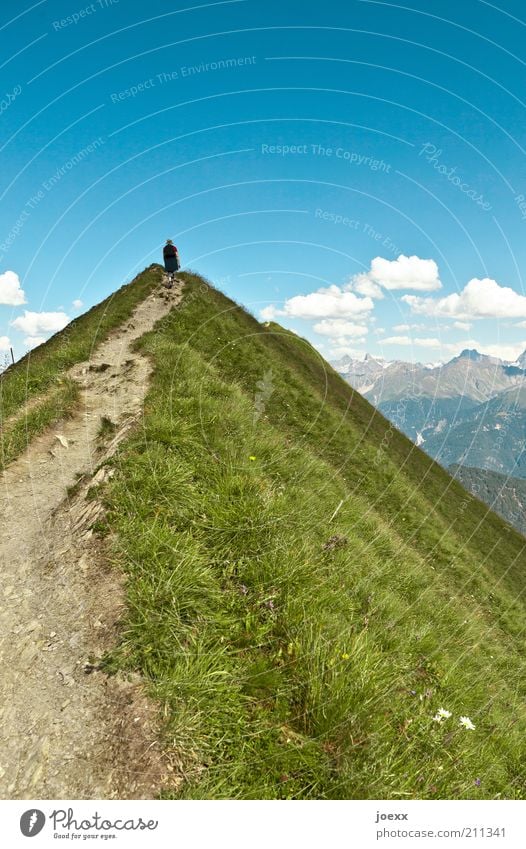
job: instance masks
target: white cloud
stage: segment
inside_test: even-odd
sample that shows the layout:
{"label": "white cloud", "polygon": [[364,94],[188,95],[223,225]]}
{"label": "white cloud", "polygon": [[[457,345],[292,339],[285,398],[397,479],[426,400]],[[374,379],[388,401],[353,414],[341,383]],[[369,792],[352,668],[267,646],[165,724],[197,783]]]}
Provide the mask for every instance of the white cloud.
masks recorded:
{"label": "white cloud", "polygon": [[509,362],[513,362],[517,360],[520,355],[526,350],[526,341],[520,341],[522,342],[509,344],[482,344],[476,349],[485,354],[502,359]]}
{"label": "white cloud", "polygon": [[395,260],[388,260],[381,257],[374,258],[371,262],[370,270],[366,273],[357,274],[350,280],[350,287],[355,291],[373,298],[383,298],[383,289],[390,291],[409,289],[417,291],[432,291],[442,288],[437,265],[433,259],[423,259],[415,255],[409,257],[402,254]]}
{"label": "white cloud", "polygon": [[443,347],[443,343],[439,339],[435,338],[420,338],[416,337],[413,341],[414,344],[420,347],[432,348],[436,348]]}
{"label": "white cloud", "polygon": [[511,288],[500,286],[495,280],[488,278],[481,279],[475,278],[468,282],[462,291],[439,299],[427,298],[411,295],[402,295],[402,300],[408,304],[414,313],[423,315],[453,317],[461,319],[502,318],[515,318],[526,317],[526,297],[520,295]]}
{"label": "white cloud", "polygon": [[441,283],[439,279],[437,265],[433,259],[422,259],[414,255],[409,257],[402,254],[395,260],[387,260],[381,257],[377,257],[371,261],[371,267],[368,277],[383,287],[389,290],[411,289],[423,291],[429,291],[441,288]]}
{"label": "white cloud", "polygon": [[83,301],[80,299],[76,299],[72,301],[72,306],[76,309],[81,309],[83,306]]}
{"label": "white cloud", "polygon": [[54,333],[62,329],[69,323],[70,319],[68,315],[63,312],[33,312],[25,310],[24,315],[17,318],[10,322],[11,326],[31,337],[35,337],[43,333]]}
{"label": "white cloud", "polygon": [[455,321],[452,326],[463,331],[469,331],[472,327],[472,323],[468,322]]}
{"label": "white cloud", "polygon": [[464,349],[476,350],[480,353],[513,363],[526,349],[526,341],[508,344],[491,343],[487,344],[474,339],[466,339],[456,342],[443,342],[436,338],[412,338],[408,336],[395,336],[380,340],[380,344],[384,344],[439,349],[441,357],[457,357]]}
{"label": "white cloud", "polygon": [[338,359],[344,356],[349,356],[354,359],[364,359],[364,350],[357,349],[346,345],[340,345],[332,348],[329,352],[329,357],[332,358]]}
{"label": "white cloud", "polygon": [[46,341],[46,337],[40,336],[29,336],[24,339],[24,344],[27,349],[32,349],[38,346]]}
{"label": "white cloud", "polygon": [[364,297],[360,298],[350,291],[345,291],[335,285],[310,294],[294,296],[285,302],[284,313],[292,317],[308,319],[321,318],[345,318],[363,316],[371,312],[375,307],[370,297]]}
{"label": "white cloud", "polygon": [[6,336],[0,336],[0,351],[8,351],[10,347],[10,341],[8,337]]}
{"label": "white cloud", "polygon": [[[400,324],[393,326],[392,330],[398,333],[406,333],[411,330],[416,331],[423,331],[428,332],[430,329],[428,325],[424,323],[406,323],[404,324]],[[435,330],[439,327],[435,323],[433,326]],[[440,329],[448,329],[443,327]]]}
{"label": "white cloud", "polygon": [[394,336],[381,340],[381,344],[412,346],[431,348],[437,348],[444,347],[439,339],[433,338],[418,337],[412,338],[408,336]]}
{"label": "white cloud", "polygon": [[322,335],[333,337],[362,337],[368,334],[368,328],[364,325],[351,322],[344,319],[324,319],[314,325],[314,331]]}
{"label": "white cloud", "polygon": [[443,351],[453,356],[458,356],[464,349],[476,350],[480,353],[489,356],[498,358],[508,362],[514,362],[526,348],[526,341],[515,343],[500,344],[498,343],[484,343],[474,339],[461,340],[463,341],[443,345]]}
{"label": "white cloud", "polygon": [[331,285],[306,295],[296,295],[285,302],[283,309],[278,309],[273,305],[264,308],[260,313],[262,320],[271,320],[278,315],[304,319],[339,318],[357,318],[364,320],[374,308],[374,303],[370,297],[358,297],[352,292],[335,285]]}
{"label": "white cloud", "polygon": [[13,306],[17,306],[27,303],[25,294],[21,287],[18,275],[14,272],[9,270],[0,274],[0,304]]}
{"label": "white cloud", "polygon": [[260,316],[263,321],[273,321],[278,314],[278,311],[274,305],[270,305],[260,310]]}
{"label": "white cloud", "polygon": [[369,273],[361,273],[354,276],[351,281],[352,289],[356,292],[362,295],[377,299],[383,299],[384,295],[380,286],[370,278]]}
{"label": "white cloud", "polygon": [[384,290],[395,290],[412,289],[416,291],[431,291],[441,288],[437,266],[433,259],[422,259],[416,256],[406,256],[402,254],[395,260],[389,260],[379,257],[372,259],[369,272],[354,275],[348,283],[342,287],[333,285],[305,295],[297,295],[286,300],[282,309],[271,304],[260,311],[261,320],[272,320],[279,316],[286,316],[303,319],[356,319],[360,321],[371,320],[370,315],[374,309],[374,299],[384,298]]}
{"label": "white cloud", "polygon": [[382,340],[382,344],[395,345],[411,345],[412,341],[410,337],[406,336],[391,336],[393,337],[388,337]]}

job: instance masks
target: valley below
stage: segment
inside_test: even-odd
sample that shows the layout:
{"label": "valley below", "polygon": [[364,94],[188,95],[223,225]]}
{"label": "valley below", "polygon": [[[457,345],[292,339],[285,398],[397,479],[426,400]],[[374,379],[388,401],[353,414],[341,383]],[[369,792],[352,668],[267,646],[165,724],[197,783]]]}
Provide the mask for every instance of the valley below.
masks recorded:
{"label": "valley below", "polygon": [[367,355],[363,361],[346,357],[333,365],[344,379],[373,403],[381,413],[426,453],[450,471],[460,482],[524,534],[526,527],[523,493],[526,479],[526,351],[514,364],[467,349],[445,364],[430,366],[399,361],[389,362]]}

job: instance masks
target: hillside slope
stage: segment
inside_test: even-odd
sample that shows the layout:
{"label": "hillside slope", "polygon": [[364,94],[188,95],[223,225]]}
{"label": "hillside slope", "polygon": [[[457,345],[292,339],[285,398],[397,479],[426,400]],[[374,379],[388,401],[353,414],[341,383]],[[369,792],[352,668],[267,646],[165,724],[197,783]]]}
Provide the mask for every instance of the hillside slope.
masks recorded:
{"label": "hillside slope", "polygon": [[[75,326],[85,329],[74,350],[92,352],[89,361],[79,361],[59,377],[75,388],[75,401],[66,418],[52,386],[58,350],[64,357],[76,327],[39,348],[34,364],[31,357],[5,374],[1,385],[13,399],[25,371],[29,396],[35,375],[47,376],[50,394],[44,396],[49,420],[55,423],[37,436],[27,427],[27,448],[0,473],[0,634],[0,745],[1,749],[0,798],[142,798],[157,795],[167,768],[156,743],[156,709],[145,700],[140,684],[118,676],[108,679],[91,661],[115,644],[117,623],[123,607],[123,578],[109,565],[93,530],[101,508],[96,491],[111,471],[104,467],[139,416],[151,369],[148,358],[132,353],[131,344],[180,302],[179,290],[150,292],[152,282],[160,283],[160,272],[148,274],[149,284],[145,291],[143,275],[118,295],[114,315],[133,320],[115,326],[103,342],[92,319],[102,311],[97,307]],[[24,424],[28,407],[23,408],[14,418]],[[44,402],[36,395],[36,407]],[[136,309],[127,311],[132,300]]]}
{"label": "hillside slope", "polygon": [[[182,304],[137,343],[155,366],[141,428],[120,449],[105,496],[107,513],[102,533],[112,540],[111,555],[127,574],[128,609],[118,647],[104,658],[106,670],[138,670],[151,682],[150,691],[163,705],[165,746],[179,762],[182,780],[170,794],[188,798],[522,798],[525,779],[524,587],[525,541],[398,431],[334,372],[308,343],[274,324],[264,326],[197,276],[186,274]],[[465,728],[459,718],[468,717],[476,728]],[[442,707],[452,716],[434,720]]]}

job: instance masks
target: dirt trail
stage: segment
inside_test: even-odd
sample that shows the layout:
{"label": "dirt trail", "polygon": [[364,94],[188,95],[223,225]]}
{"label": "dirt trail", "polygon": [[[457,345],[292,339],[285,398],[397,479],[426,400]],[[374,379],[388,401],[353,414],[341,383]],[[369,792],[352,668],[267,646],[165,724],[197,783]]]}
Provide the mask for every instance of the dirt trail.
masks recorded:
{"label": "dirt trail", "polygon": [[[156,748],[155,711],[142,694],[140,686],[91,669],[87,661],[111,645],[123,603],[123,578],[100,558],[100,544],[89,529],[100,505],[86,498],[87,483],[74,498],[66,499],[66,489],[76,483],[79,473],[91,475],[104,457],[98,436],[102,416],[119,425],[105,456],[109,456],[130,427],[140,416],[151,370],[149,359],[131,350],[132,343],[146,332],[181,299],[181,284],[170,290],[157,290],[138,306],[130,319],[96,350],[90,362],[76,365],[69,374],[81,383],[81,404],[76,414],[34,440],[23,455],[0,475],[0,798],[147,798],[153,795],[166,768]],[[95,484],[104,477],[103,469],[97,473]]]}

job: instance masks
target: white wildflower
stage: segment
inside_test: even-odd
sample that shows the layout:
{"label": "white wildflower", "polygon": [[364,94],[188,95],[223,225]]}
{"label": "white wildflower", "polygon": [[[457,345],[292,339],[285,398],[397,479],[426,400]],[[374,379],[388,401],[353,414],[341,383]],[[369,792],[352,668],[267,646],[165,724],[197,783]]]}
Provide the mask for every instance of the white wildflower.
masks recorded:
{"label": "white wildflower", "polygon": [[447,719],[451,717],[451,712],[443,708],[439,708],[436,714],[433,718],[433,720],[437,722],[441,722],[445,719]]}
{"label": "white wildflower", "polygon": [[475,730],[475,726],[469,717],[465,716],[461,716],[459,721],[462,726],[467,730]]}

